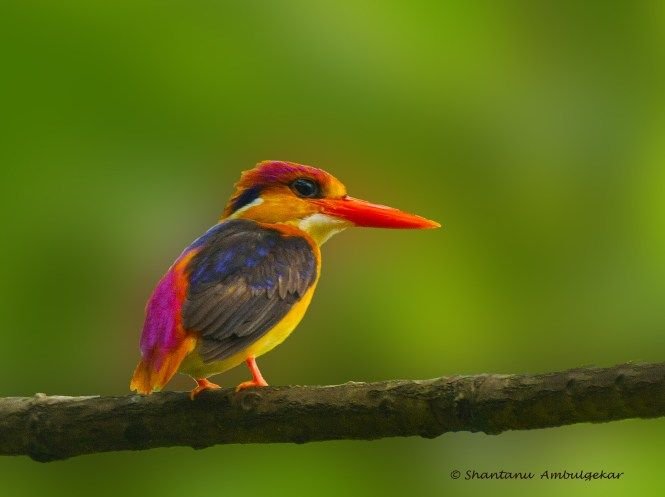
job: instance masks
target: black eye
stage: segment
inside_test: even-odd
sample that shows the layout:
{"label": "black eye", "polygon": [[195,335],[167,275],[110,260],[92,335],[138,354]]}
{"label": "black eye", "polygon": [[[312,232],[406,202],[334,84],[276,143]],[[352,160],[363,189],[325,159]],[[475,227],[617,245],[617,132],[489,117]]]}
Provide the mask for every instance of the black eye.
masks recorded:
{"label": "black eye", "polygon": [[320,188],[318,184],[314,181],[309,179],[300,178],[292,182],[290,186],[295,193],[302,197],[311,198],[315,198],[320,196]]}

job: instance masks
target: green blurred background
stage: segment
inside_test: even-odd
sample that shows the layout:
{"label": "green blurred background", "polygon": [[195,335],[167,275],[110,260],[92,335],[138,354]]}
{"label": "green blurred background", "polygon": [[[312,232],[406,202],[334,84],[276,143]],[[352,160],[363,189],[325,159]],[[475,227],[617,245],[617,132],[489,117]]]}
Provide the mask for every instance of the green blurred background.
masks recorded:
{"label": "green blurred background", "polygon": [[[344,180],[352,195],[400,207],[440,221],[446,229],[423,232],[350,230],[324,246],[324,273],[309,313],[289,341],[259,362],[272,384],[318,384],[487,372],[541,372],[585,365],[609,365],[629,360],[660,361],[665,356],[665,28],[664,2],[316,2],[304,1],[264,2],[35,2],[2,2],[0,17],[0,198],[2,221],[0,395],[63,394],[125,394],[136,359],[144,304],[155,282],[187,244],[215,222],[240,172],[262,159],[282,159],[322,166]],[[434,440],[410,439],[294,445],[223,446],[197,451],[185,448],[93,455],[41,466],[26,458],[0,458],[0,495],[312,495],[512,495],[519,490],[545,495],[663,495],[665,485],[662,470],[665,420],[633,420],[499,435],[449,434]],[[619,482],[454,482],[448,475],[452,469],[486,471],[601,470],[626,472]],[[243,367],[217,379],[231,386],[248,376]],[[191,389],[188,378],[179,378],[168,388]]]}

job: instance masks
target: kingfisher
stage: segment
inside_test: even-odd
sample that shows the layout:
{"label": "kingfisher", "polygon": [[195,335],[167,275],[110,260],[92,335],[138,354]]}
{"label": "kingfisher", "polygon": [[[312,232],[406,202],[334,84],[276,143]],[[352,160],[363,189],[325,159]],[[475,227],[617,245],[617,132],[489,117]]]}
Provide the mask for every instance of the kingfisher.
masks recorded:
{"label": "kingfisher", "polygon": [[204,390],[221,388],[207,378],[246,362],[253,379],[238,384],[236,390],[267,386],[255,360],[284,341],[299,324],[311,301],[321,270],[321,245],[333,235],[353,226],[420,229],[440,227],[436,222],[386,206],[372,203],[349,196],[344,185],[331,174],[318,168],[285,161],[263,161],[250,170],[243,172],[219,222],[185,249],[157,284],[147,304],[140,343],[141,357],[131,380],[130,389],[145,394],[161,390],[177,372],[191,376],[197,383],[190,395],[193,399]]}

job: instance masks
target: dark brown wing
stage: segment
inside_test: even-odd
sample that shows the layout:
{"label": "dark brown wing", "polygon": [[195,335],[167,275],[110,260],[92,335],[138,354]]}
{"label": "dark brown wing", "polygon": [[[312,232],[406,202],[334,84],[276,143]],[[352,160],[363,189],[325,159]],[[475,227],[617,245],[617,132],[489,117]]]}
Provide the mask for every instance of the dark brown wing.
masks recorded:
{"label": "dark brown wing", "polygon": [[199,252],[190,260],[186,271],[189,282],[188,292],[182,310],[184,329],[200,333],[202,338],[199,351],[204,361],[209,362],[224,359],[243,349],[262,336],[279,322],[315,281],[317,274],[316,256],[310,244],[303,238],[285,235],[279,230],[268,228],[249,220],[231,220],[220,223],[193,244],[191,248],[200,248]]}

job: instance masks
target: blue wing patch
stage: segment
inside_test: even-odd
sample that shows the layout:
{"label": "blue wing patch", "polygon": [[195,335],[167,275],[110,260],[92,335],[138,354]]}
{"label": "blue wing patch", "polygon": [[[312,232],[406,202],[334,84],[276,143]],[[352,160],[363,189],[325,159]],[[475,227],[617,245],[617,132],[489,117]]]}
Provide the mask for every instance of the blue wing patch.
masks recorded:
{"label": "blue wing patch", "polygon": [[190,248],[201,248],[188,264],[189,287],[182,313],[185,329],[200,333],[202,339],[199,351],[205,361],[221,360],[234,354],[262,336],[280,321],[316,280],[317,274],[317,261],[313,249],[304,238],[285,235],[277,230],[265,227],[249,220],[231,220],[220,223],[194,242]]}

